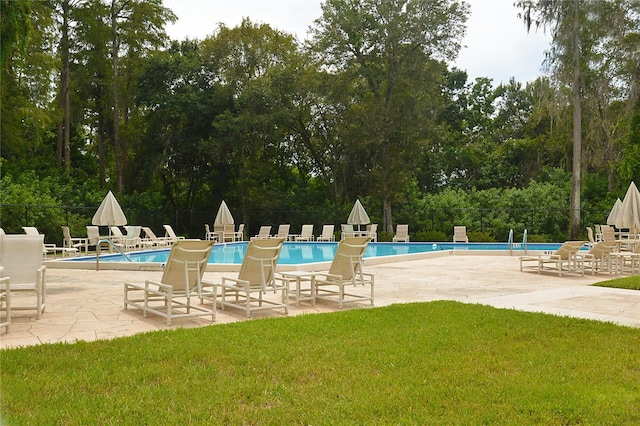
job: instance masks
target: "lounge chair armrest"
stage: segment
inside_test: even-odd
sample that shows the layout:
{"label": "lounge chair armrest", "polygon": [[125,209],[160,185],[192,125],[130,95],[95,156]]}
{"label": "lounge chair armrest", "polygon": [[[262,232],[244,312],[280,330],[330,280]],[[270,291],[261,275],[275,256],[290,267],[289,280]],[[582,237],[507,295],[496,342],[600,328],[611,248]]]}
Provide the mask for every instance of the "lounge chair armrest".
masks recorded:
{"label": "lounge chair armrest", "polygon": [[217,283],[205,280],[201,280],[200,283],[200,288],[199,295],[202,296],[203,294],[212,297],[217,297],[218,288],[218,284]]}
{"label": "lounge chair armrest", "polygon": [[217,291],[218,284],[217,283],[206,280],[201,280],[200,283],[202,289],[209,288],[211,288],[213,292]]}
{"label": "lounge chair armrest", "polygon": [[[250,288],[250,282],[248,281],[235,278],[230,278],[224,277],[222,278],[222,282],[221,284],[223,288],[235,288],[247,290]],[[229,280],[232,284],[226,284]]]}
{"label": "lounge chair armrest", "polygon": [[576,255],[576,259],[583,260],[592,260],[595,258],[594,254],[588,253],[584,253],[586,254],[578,254]]}
{"label": "lounge chair armrest", "polygon": [[144,287],[140,287],[146,291],[146,293],[150,293],[163,296],[173,293],[173,286],[161,283],[161,282],[150,280],[145,280]]}
{"label": "lounge chair armrest", "polygon": [[343,276],[340,275],[327,273],[319,272],[320,273],[315,273],[316,279],[319,277],[322,277],[326,279],[343,279]]}

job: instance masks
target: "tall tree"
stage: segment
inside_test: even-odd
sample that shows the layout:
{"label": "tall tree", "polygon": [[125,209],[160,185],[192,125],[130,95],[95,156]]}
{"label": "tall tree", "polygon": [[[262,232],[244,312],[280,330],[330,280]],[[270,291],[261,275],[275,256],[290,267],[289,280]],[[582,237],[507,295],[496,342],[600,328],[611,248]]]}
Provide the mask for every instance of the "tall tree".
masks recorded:
{"label": "tall tree", "polygon": [[[622,78],[623,67],[618,66],[620,58],[631,57],[637,62],[637,42],[629,44],[628,37],[637,38],[638,30],[638,0],[614,0],[610,1],[588,0],[563,1],[559,0],[522,0],[515,4],[523,10],[522,16],[528,31],[533,25],[551,29],[552,43],[548,58],[548,64],[556,83],[571,86],[571,101],[573,120],[573,146],[570,238],[577,238],[581,228],[581,185],[583,157],[583,110],[585,105],[590,108],[592,113],[589,123],[597,123],[601,130],[599,138],[604,139],[604,153],[609,159],[608,164],[612,164],[615,134],[610,116],[612,106],[622,93],[619,89],[624,86],[633,87],[633,83]],[[611,189],[613,176],[610,168],[609,177]],[[619,54],[620,46],[625,46]],[[597,150],[602,155],[603,148]]]}
{"label": "tall tree", "polygon": [[367,144],[368,155],[362,157],[363,161],[372,161],[367,167],[374,173],[382,205],[384,231],[391,232],[393,227],[391,202],[395,192],[400,190],[405,180],[406,161],[411,160],[419,142],[423,139],[420,128],[424,121],[426,109],[421,97],[425,93],[424,85],[416,95],[414,83],[424,83],[430,73],[438,73],[430,61],[453,58],[458,52],[468,12],[467,3],[455,0],[327,0],[322,6],[322,16],[316,21],[312,33],[312,49],[331,72],[348,72],[362,80],[355,83],[361,109],[356,116],[360,121],[361,143]]}
{"label": "tall tree", "polygon": [[203,55],[202,43],[195,40],[187,40],[173,43],[169,49],[157,52],[145,61],[144,72],[139,76],[138,104],[145,112],[145,132],[141,137],[142,143],[135,153],[134,161],[146,163],[145,170],[138,171],[134,189],[142,192],[160,182],[162,190],[173,210],[190,209],[197,205],[207,206],[212,194],[217,194],[226,189],[227,180],[220,173],[225,170],[224,161],[226,157],[215,142],[216,135],[213,123],[217,114],[230,107],[228,94],[215,86],[216,75],[204,67],[205,59]]}
{"label": "tall tree", "polygon": [[570,238],[574,239],[578,237],[581,227],[581,207],[580,196],[581,192],[582,138],[582,105],[581,91],[582,87],[581,74],[583,66],[582,57],[582,45],[584,24],[586,17],[584,5],[585,0],[574,0],[570,1],[556,0],[526,0],[517,2],[517,6],[523,9],[523,17],[527,30],[531,29],[532,25],[541,26],[551,29],[552,41],[552,48],[550,52],[551,64],[556,66],[557,74],[560,79],[569,78],[571,82],[573,113],[573,146],[572,171]]}
{"label": "tall tree", "polygon": [[108,15],[108,7],[100,1],[89,0],[73,11],[75,20],[83,23],[76,28],[75,48],[73,64],[73,80],[82,103],[82,109],[86,111],[80,120],[83,127],[89,128],[87,138],[91,143],[88,147],[88,153],[96,158],[98,162],[98,174],[97,178],[101,189],[105,189],[107,185],[110,147],[109,141],[111,137],[111,112],[109,46],[110,31],[105,19]]}
{"label": "tall tree", "polygon": [[0,129],[0,139],[2,143],[2,155],[6,158],[8,154],[20,152],[26,141],[19,137],[22,118],[15,107],[20,104],[24,98],[20,90],[18,77],[19,71],[17,61],[24,55],[31,26],[31,2],[27,0],[20,0],[14,1],[2,0],[0,18],[1,25],[0,44],[0,118],[2,122]]}
{"label": "tall tree", "polygon": [[[11,158],[18,167],[40,166],[47,167],[52,163],[51,158],[44,158],[47,150],[45,146],[50,125],[54,118],[54,111],[50,108],[55,86],[53,75],[56,68],[55,45],[50,3],[46,2],[17,1],[0,3],[2,7],[2,66],[0,78],[0,85],[2,92],[0,118],[2,122],[0,129],[0,139],[2,143],[2,154],[4,158]],[[41,162],[37,163],[35,155]]]}
{"label": "tall tree", "polygon": [[625,142],[630,132],[631,118],[637,107],[636,103],[640,95],[638,91],[640,84],[640,0],[613,0],[605,2],[598,2],[598,7],[593,9],[593,27],[590,31],[598,34],[590,48],[592,54],[589,62],[588,77],[586,83],[585,104],[589,117],[591,139],[596,142],[587,147],[593,154],[588,157],[589,164],[596,165],[606,171],[609,191],[615,190],[617,176],[626,180],[633,177],[621,164],[629,164],[635,160],[637,168],[638,157]]}
{"label": "tall tree", "polygon": [[231,108],[215,117],[214,124],[218,133],[218,139],[225,147],[237,192],[236,196],[243,210],[258,209],[276,211],[287,201],[286,189],[291,163],[288,158],[287,117],[283,116],[286,112],[280,101],[281,97],[289,95],[278,90],[287,64],[296,54],[298,47],[293,36],[276,30],[265,24],[255,24],[245,19],[237,28],[220,27],[216,35],[203,41],[203,46],[207,59],[207,65],[229,97]]}
{"label": "tall tree", "polygon": [[73,23],[73,18],[72,13],[74,8],[80,4],[82,0],[61,0],[53,4],[59,17],[59,26],[60,40],[58,48],[60,59],[58,106],[61,114],[57,124],[57,162],[58,166],[64,165],[64,169],[66,173],[70,173],[71,161],[71,122],[70,83],[71,43]]}
{"label": "tall tree", "polygon": [[[111,98],[112,102],[112,134],[116,173],[116,188],[121,192],[124,188],[124,180],[127,152],[122,140],[120,130],[120,122],[121,114],[126,115],[126,111],[122,112],[121,99],[120,57],[122,49],[142,57],[146,49],[162,47],[168,39],[164,30],[165,24],[176,19],[174,14],[168,9],[162,6],[162,0],[109,0],[109,9],[108,24],[110,31],[110,56],[112,68]],[[131,68],[136,63],[130,60],[128,64]]]}

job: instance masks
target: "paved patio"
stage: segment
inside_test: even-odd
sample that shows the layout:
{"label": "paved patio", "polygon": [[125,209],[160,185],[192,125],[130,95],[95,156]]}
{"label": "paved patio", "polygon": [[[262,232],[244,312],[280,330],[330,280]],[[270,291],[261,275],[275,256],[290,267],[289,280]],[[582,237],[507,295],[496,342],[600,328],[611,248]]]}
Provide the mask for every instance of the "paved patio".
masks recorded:
{"label": "paved patio", "polygon": [[[593,283],[614,278],[607,274],[576,276],[539,275],[532,272],[520,272],[518,258],[506,256],[453,255],[442,257],[366,266],[364,270],[375,274],[375,306],[383,306],[398,303],[423,302],[438,300],[451,300],[533,312],[539,312],[604,321],[640,328],[640,291],[590,287]],[[35,320],[35,311],[15,311],[10,332],[0,334],[0,348],[60,342],[89,341],[125,336],[154,330],[197,327],[212,324],[206,317],[174,320],[172,326],[166,326],[164,318],[153,316],[146,318],[136,309],[123,310],[123,281],[143,282],[147,279],[160,279],[161,271],[103,271],[48,268],[47,273],[47,309],[40,320]],[[302,302],[298,308],[292,300],[289,315],[329,312],[336,311],[338,306],[320,302],[315,306]],[[243,313],[237,310],[218,311],[216,324],[246,320]],[[218,282],[223,275],[235,277],[236,273],[206,272],[205,279]],[[256,313],[255,318],[283,316],[276,312]],[[19,304],[19,297],[14,297],[13,304]]]}

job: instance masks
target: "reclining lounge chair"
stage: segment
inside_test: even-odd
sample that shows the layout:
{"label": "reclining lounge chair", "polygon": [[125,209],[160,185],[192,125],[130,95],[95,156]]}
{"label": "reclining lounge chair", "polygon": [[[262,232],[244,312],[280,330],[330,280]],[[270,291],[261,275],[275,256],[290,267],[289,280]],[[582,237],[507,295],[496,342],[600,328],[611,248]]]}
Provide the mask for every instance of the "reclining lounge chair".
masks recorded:
{"label": "reclining lounge chair", "polygon": [[409,237],[408,224],[398,224],[396,227],[396,233],[392,240],[394,242],[409,242]]}
{"label": "reclining lounge chair", "polygon": [[621,259],[616,255],[612,254],[617,250],[618,243],[614,241],[600,241],[591,247],[587,253],[583,254],[578,254],[578,260],[583,270],[590,270],[592,275],[598,272],[618,273],[618,268],[617,261]]}
{"label": "reclining lounge chair", "polygon": [[453,243],[463,242],[464,243],[468,243],[469,241],[466,232],[466,226],[454,226],[453,241]]}
{"label": "reclining lounge chair", "polygon": [[[249,243],[237,278],[222,277],[221,294],[218,302],[223,310],[228,307],[245,310],[246,318],[250,318],[253,312],[264,310],[283,309],[285,314],[288,314],[288,287],[284,282],[278,283],[275,276],[275,270],[284,240],[280,238],[272,238],[268,239],[253,239]],[[268,299],[264,297],[268,292],[281,293],[280,300]]]}
{"label": "reclining lounge chair", "polygon": [[[216,310],[216,298],[217,286],[212,283],[203,282],[202,280],[213,245],[212,241],[182,239],[173,244],[164,270],[160,281],[146,280],[144,284],[124,282],[124,308],[131,306],[142,310],[145,318],[150,313],[166,318],[166,322],[169,326],[174,318],[187,318],[201,316],[211,316],[211,320],[215,322]],[[213,302],[213,306],[193,303],[194,299],[206,299]]]}
{"label": "reclining lounge chair", "polygon": [[15,310],[36,310],[36,319],[40,319],[46,307],[46,286],[45,277],[46,267],[42,265],[42,251],[44,236],[40,235],[4,235],[0,236],[0,278],[9,278],[3,281],[6,286],[0,285],[8,294],[9,299],[13,293],[35,293],[36,303],[18,306],[9,302],[6,308],[12,315]]}
{"label": "reclining lounge chair", "polygon": [[534,270],[539,274],[544,271],[557,273],[560,277],[565,273],[579,273],[584,276],[584,269],[578,258],[578,252],[586,243],[586,241],[567,241],[560,246],[555,252],[550,255],[526,256],[519,257],[521,272],[525,269]]}
{"label": "reclining lounge chair", "polygon": [[[373,307],[374,301],[374,275],[362,272],[362,264],[364,252],[370,240],[370,237],[349,237],[340,241],[336,254],[327,273],[314,273],[315,300],[337,301],[340,309],[346,303],[369,302]],[[370,286],[370,295],[348,293],[344,289],[348,286]]]}
{"label": "reclining lounge chair", "polygon": [[316,238],[316,241],[335,241],[335,234],[334,236],[335,225],[323,225],[323,227],[321,235]]}

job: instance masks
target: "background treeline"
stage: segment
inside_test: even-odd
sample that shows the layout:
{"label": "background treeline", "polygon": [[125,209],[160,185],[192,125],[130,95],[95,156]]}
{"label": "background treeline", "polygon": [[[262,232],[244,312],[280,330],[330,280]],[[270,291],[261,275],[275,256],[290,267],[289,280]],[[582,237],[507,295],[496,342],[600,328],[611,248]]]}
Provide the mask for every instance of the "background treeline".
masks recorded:
{"label": "background treeline", "polygon": [[[135,215],[137,223],[174,222],[180,210],[203,216],[183,230],[197,238],[224,198],[239,222],[247,223],[251,233],[263,224],[341,223],[357,197],[383,232],[391,232],[396,223],[408,223],[415,238],[449,238],[453,224],[464,224],[481,239],[505,240],[509,229],[527,229],[539,239],[562,240],[569,236],[575,99],[567,66],[577,62],[562,44],[563,13],[548,18],[556,24],[545,75],[526,85],[514,80],[496,85],[488,77],[469,81],[466,72],[449,65],[459,50],[469,11],[463,0],[326,0],[306,42],[266,25],[245,20],[236,29],[217,25],[204,40],[169,40],[164,29],[176,16],[158,0],[0,0],[2,25],[1,68],[1,227],[16,233],[26,222],[58,234],[61,223],[82,229],[93,212],[81,213],[81,206],[96,207],[110,188],[126,210],[154,213]],[[638,0],[578,1],[580,30],[581,160],[582,224],[603,223],[616,197],[622,197],[631,179],[640,182],[640,11]],[[564,4],[573,2],[519,2],[522,12],[544,3]],[[35,209],[25,218],[24,205],[62,207]]]}

